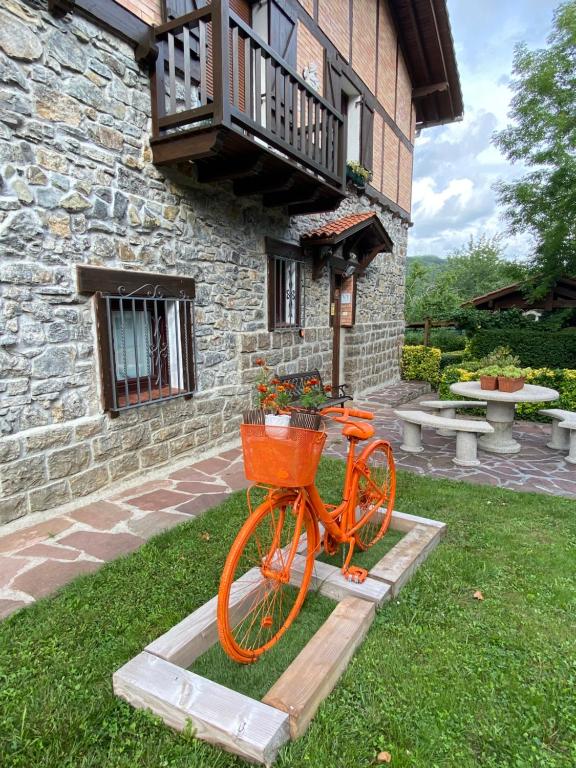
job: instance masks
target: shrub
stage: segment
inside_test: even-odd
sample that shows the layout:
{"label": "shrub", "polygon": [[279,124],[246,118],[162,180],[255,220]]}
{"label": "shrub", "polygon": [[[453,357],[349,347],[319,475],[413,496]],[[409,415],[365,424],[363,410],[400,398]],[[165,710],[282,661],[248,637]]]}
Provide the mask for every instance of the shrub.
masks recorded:
{"label": "shrub", "polygon": [[470,348],[471,356],[475,358],[484,357],[498,347],[505,345],[518,357],[522,366],[576,369],[576,333],[570,330],[555,332],[546,332],[535,330],[501,329],[499,330],[482,330],[477,332],[470,341]]}
{"label": "shrub", "polygon": [[459,350],[442,352],[440,363],[440,369],[442,369],[449,365],[455,365],[463,362],[466,354],[466,350],[462,349]]}
{"label": "shrub", "polygon": [[404,380],[417,380],[429,382],[433,387],[437,386],[440,376],[440,365],[441,351],[437,348],[419,345],[415,346],[404,346],[402,350],[401,372]]}
{"label": "shrub", "polygon": [[[550,404],[540,403],[519,403],[516,408],[516,415],[521,419],[535,421],[549,421],[538,413],[541,408],[550,407],[576,411],[576,370],[569,369],[530,368],[525,371],[527,384],[542,386],[557,390],[560,395],[560,399]],[[459,399],[450,390],[450,385],[459,381],[469,381],[478,379],[478,363],[473,362],[460,366],[448,366],[443,370],[439,386],[439,396],[443,399]]]}
{"label": "shrub", "polygon": [[[435,329],[431,329],[430,336],[431,345],[442,350],[444,352],[460,350],[464,349],[466,345],[466,336],[457,330],[445,328],[439,328]],[[405,345],[423,345],[424,335],[423,330],[407,329],[405,332]]]}

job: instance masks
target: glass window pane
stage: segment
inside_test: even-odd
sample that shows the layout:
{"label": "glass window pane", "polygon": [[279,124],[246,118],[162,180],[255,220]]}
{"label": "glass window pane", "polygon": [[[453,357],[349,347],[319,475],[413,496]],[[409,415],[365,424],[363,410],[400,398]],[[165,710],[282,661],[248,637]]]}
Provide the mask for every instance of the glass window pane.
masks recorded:
{"label": "glass window pane", "polygon": [[[115,370],[117,380],[147,377],[152,375],[150,341],[150,317],[147,312],[137,311],[133,312],[128,306],[124,311],[112,311],[112,317],[114,344]],[[138,359],[138,367],[136,363],[136,351]]]}

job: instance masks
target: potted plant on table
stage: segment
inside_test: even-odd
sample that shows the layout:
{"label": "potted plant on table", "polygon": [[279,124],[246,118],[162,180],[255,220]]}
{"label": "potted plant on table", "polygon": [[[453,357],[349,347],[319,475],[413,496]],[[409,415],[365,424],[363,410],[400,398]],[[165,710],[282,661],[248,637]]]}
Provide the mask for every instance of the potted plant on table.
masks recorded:
{"label": "potted plant on table", "polygon": [[498,376],[498,387],[499,391],[511,393],[522,389],[525,383],[525,375],[523,370],[515,366],[507,366],[502,368]]}
{"label": "potted plant on table", "polygon": [[495,365],[491,366],[487,366],[479,370],[480,380],[480,387],[484,390],[496,390],[498,387],[498,376],[500,372],[500,368]]}

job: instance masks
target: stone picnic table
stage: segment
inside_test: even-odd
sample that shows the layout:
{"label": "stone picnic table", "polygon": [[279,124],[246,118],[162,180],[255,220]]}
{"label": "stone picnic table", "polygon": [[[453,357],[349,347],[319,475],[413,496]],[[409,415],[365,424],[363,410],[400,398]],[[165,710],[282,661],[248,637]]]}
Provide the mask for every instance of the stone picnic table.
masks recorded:
{"label": "stone picnic table", "polygon": [[497,390],[483,390],[480,386],[480,381],[471,381],[467,382],[458,382],[449,386],[452,393],[469,398],[487,401],[486,421],[495,429],[493,433],[480,436],[478,443],[479,447],[486,451],[499,454],[513,454],[521,451],[521,446],[512,436],[516,403],[550,402],[559,399],[559,393],[554,389],[532,385],[526,385],[521,389],[514,392],[504,392]]}

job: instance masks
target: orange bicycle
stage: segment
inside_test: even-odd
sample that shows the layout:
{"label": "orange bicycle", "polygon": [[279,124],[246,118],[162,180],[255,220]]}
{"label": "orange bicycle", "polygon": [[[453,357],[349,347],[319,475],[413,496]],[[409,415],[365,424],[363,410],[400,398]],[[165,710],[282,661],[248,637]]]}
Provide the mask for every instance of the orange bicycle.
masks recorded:
{"label": "orange bicycle", "polygon": [[[321,411],[321,415],[335,414],[335,420],[344,424],[342,431],[349,444],[342,500],[338,505],[325,504],[316,487],[314,479],[326,437],[326,432],[297,428],[242,424],[241,429],[246,477],[267,490],[266,499],[253,510],[248,492],[250,514],[240,530],[226,559],[219,587],[217,616],[220,642],[228,655],[238,663],[251,663],[273,646],[286,631],[299,613],[312,575],[315,557],[322,544],[327,554],[334,555],[340,545],[348,545],[348,550],[342,570],[345,578],[363,582],[368,572],[350,564],[355,547],[365,550],[382,538],[389,526],[394,502],[396,481],[392,448],[386,440],[378,439],[371,443],[356,457],[356,444],[374,436],[374,427],[352,419],[373,419],[373,413],[345,408],[330,407]],[[305,564],[294,573],[293,565],[297,556]],[[323,526],[322,536],[318,524]]]}

